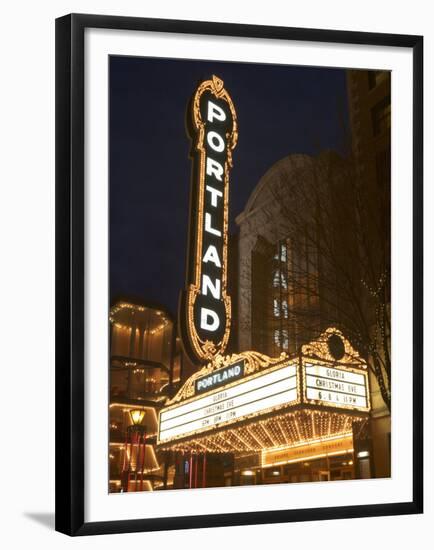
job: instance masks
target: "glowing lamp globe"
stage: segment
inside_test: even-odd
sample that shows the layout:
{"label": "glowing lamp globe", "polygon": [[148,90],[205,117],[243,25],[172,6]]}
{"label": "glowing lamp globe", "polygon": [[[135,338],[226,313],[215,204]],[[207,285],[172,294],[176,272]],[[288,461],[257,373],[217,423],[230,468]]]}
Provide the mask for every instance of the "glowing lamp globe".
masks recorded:
{"label": "glowing lamp globe", "polygon": [[129,411],[129,412],[132,424],[136,426],[140,425],[142,422],[145,415],[145,411],[141,409],[136,409]]}

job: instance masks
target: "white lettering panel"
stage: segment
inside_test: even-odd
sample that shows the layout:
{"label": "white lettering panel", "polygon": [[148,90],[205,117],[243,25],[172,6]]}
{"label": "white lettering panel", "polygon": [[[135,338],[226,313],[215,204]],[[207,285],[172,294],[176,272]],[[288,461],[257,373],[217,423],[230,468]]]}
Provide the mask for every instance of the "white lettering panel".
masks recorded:
{"label": "white lettering panel", "polygon": [[297,389],[296,366],[290,365],[263,375],[240,383],[227,389],[221,388],[215,392],[205,397],[199,398],[184,405],[161,411],[159,420],[159,441],[165,441],[186,436],[199,430],[210,429],[224,422],[235,421],[252,414],[259,413],[269,408],[282,405],[297,400]]}
{"label": "white lettering panel", "polygon": [[307,387],[316,388],[320,390],[330,390],[349,394],[354,395],[366,396],[366,387],[361,385],[343,382],[338,381],[333,379],[329,379],[315,376],[307,375],[306,378],[306,383]]}
{"label": "white lettering panel", "polygon": [[306,398],[338,406],[366,409],[369,407],[368,400],[367,375],[357,373],[339,368],[334,368],[313,364],[305,364],[306,384]]}
{"label": "white lettering panel", "polygon": [[358,384],[365,385],[365,375],[352,372],[337,368],[333,368],[315,364],[306,364],[305,366],[306,374],[309,374],[341,381],[354,383]]}

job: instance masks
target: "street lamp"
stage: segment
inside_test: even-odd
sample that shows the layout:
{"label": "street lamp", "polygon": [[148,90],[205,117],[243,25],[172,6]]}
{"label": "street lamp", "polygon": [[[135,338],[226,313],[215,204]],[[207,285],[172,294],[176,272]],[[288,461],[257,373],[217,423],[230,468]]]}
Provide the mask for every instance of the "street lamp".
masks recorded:
{"label": "street lamp", "polygon": [[[127,428],[127,434],[125,446],[124,463],[122,475],[124,493],[130,491],[130,482],[133,477],[134,480],[134,487],[132,491],[143,490],[143,479],[145,463],[146,443],[146,427],[142,424],[146,414],[144,409],[130,409],[129,414],[131,424]],[[140,481],[140,489],[137,488]]]}
{"label": "street lamp", "polygon": [[143,420],[145,416],[145,410],[141,409],[134,409],[129,411],[130,418],[132,423],[132,425],[137,426],[141,425]]}

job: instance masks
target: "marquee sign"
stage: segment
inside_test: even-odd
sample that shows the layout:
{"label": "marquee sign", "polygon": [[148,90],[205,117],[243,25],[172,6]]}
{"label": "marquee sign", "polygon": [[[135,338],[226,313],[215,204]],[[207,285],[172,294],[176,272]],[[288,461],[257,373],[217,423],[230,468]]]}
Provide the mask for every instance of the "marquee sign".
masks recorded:
{"label": "marquee sign", "polygon": [[272,410],[281,408],[297,401],[297,367],[295,363],[291,364],[287,364],[278,368],[267,370],[263,373],[244,378],[237,383],[227,383],[228,387],[210,392],[202,397],[197,397],[184,403],[162,409],[159,414],[159,421],[158,444],[186,437],[199,432],[205,432],[221,425],[231,424],[239,421],[247,417],[262,415]]}
{"label": "marquee sign", "polygon": [[311,403],[342,408],[350,408],[362,411],[367,411],[370,407],[369,399],[368,376],[367,371],[357,370],[350,370],[346,368],[335,366],[334,367],[320,364],[305,363],[304,367],[305,391],[305,397],[306,401]]}
{"label": "marquee sign", "polygon": [[[218,355],[187,379],[178,391],[159,412],[157,443],[160,448],[169,449],[219,452],[248,451],[272,448],[282,454],[268,457],[273,463],[277,460],[291,461],[298,459],[301,449],[287,451],[298,443],[321,444],[333,437],[341,438],[352,431],[352,423],[366,417],[371,409],[368,371],[366,363],[338,329],[331,327],[313,341],[302,346],[301,353],[290,356],[284,353],[275,358],[251,350],[226,356]],[[340,452],[344,449],[324,447],[321,452]],[[341,338],[341,346],[329,346],[331,336],[336,345],[337,338]],[[338,361],[332,352],[336,348],[340,352]]]}
{"label": "marquee sign", "polygon": [[213,359],[218,353],[223,354],[229,338],[231,315],[231,301],[227,291],[228,206],[229,186],[229,172],[232,165],[232,152],[236,145],[238,133],[235,108],[222,80],[214,75],[211,80],[203,81],[198,87],[192,100],[187,118],[187,127],[193,145],[191,154],[193,162],[190,205],[189,254],[188,252],[186,290],[181,294],[180,309],[180,328],[184,347],[192,360],[201,362]]}

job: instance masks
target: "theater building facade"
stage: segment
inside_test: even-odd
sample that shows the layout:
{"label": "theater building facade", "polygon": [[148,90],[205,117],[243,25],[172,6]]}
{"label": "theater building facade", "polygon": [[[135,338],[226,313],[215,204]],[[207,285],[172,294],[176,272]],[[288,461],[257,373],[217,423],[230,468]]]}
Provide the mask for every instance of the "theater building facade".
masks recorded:
{"label": "theater building facade", "polygon": [[269,483],[319,481],[370,477],[369,448],[365,439],[358,438],[369,419],[370,405],[369,379],[366,364],[339,330],[330,328],[314,341],[303,346],[299,354],[289,355],[284,352],[274,358],[252,351],[226,356],[219,356],[190,377],[175,396],[160,410],[157,447],[162,452],[171,452],[178,457],[174,488],[262,484]]}
{"label": "theater building facade", "polygon": [[[174,463],[173,488],[190,488],[267,483],[315,481],[371,477],[369,441],[363,437],[371,409],[368,369],[366,363],[342,332],[334,327],[327,327],[314,338],[290,349],[281,329],[274,340],[275,348],[268,347],[248,330],[254,304],[250,303],[250,312],[245,313],[246,285],[242,278],[246,271],[242,261],[243,243],[240,242],[238,294],[239,352],[226,354],[230,330],[233,325],[231,297],[228,292],[228,191],[233,152],[238,139],[238,126],[234,105],[220,78],[214,76],[199,85],[191,103],[189,132],[192,143],[193,164],[190,208],[191,212],[186,284],[180,303],[180,331],[185,352],[199,367],[158,412],[157,450]],[[262,326],[266,326],[266,311],[261,309]],[[279,296],[279,311],[284,311],[283,300]],[[277,253],[278,262],[285,251],[280,248]],[[258,273],[251,270],[249,281]],[[290,294],[286,287],[288,311]]]}
{"label": "theater building facade", "polygon": [[[237,272],[229,272],[235,261],[229,261],[229,181],[238,135],[238,124],[234,103],[219,76],[200,82],[189,104],[186,124],[191,141],[192,172],[186,279],[181,295],[177,322],[163,309],[125,302],[115,303],[111,311],[112,337],[110,420],[112,430],[110,442],[110,487],[112,491],[175,489],[339,480],[376,477],[371,432],[373,407],[372,388],[375,384],[366,361],[327,305],[327,289],[320,274],[326,271],[321,255],[308,239],[313,225],[304,198],[318,194],[322,210],[333,206],[333,200],[348,183],[340,175],[341,158],[329,152],[316,158],[305,155],[291,155],[275,164],[260,181],[236,221],[239,227]],[[282,194],[296,212],[307,211],[301,231],[288,237]],[[346,230],[332,236],[336,252],[342,249],[340,239],[348,239]],[[184,361],[190,375],[181,382],[181,366]],[[353,212],[338,212],[351,223]],[[391,475],[386,466],[377,478]],[[303,327],[297,312],[303,312]],[[327,182],[318,176],[327,173]]]}

